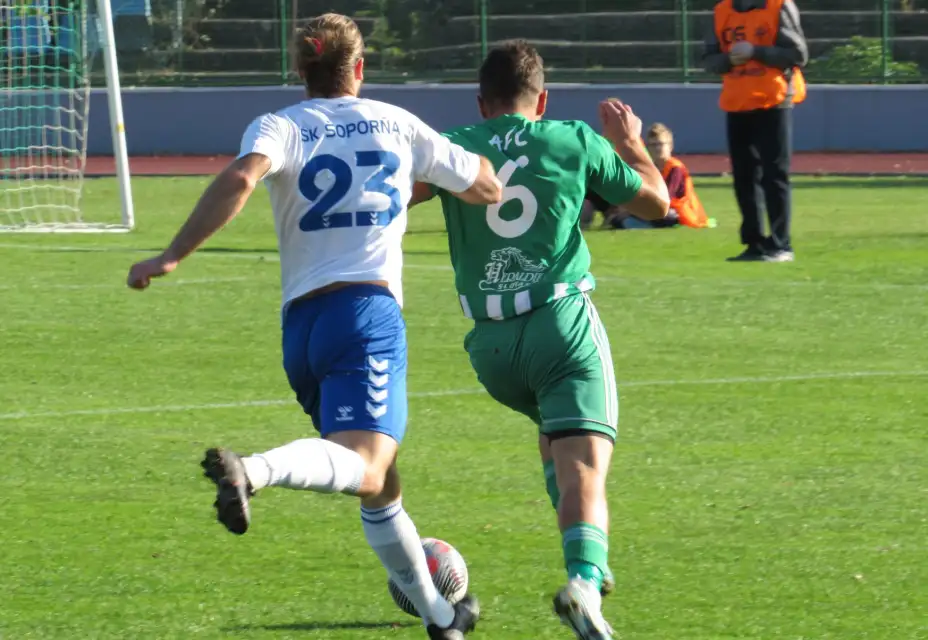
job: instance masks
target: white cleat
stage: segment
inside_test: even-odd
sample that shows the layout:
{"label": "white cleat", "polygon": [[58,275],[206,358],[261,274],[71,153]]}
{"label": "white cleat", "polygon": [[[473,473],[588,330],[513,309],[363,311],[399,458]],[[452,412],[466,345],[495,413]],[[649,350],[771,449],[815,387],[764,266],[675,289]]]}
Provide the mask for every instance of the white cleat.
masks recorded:
{"label": "white cleat", "polygon": [[573,630],[579,640],[613,640],[613,631],[604,618],[601,611],[602,597],[599,591],[591,582],[578,578],[574,578],[554,596],[554,609],[564,625]]}

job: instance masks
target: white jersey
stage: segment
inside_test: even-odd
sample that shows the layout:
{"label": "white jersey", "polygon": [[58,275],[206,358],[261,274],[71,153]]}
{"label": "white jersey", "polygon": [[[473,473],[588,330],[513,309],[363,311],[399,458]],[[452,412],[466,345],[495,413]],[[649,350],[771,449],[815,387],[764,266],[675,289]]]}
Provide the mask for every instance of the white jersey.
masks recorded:
{"label": "white jersey", "polygon": [[398,302],[402,305],[402,239],[407,223],[407,207],[415,180],[426,182],[452,192],[463,192],[473,185],[478,175],[480,158],[447,140],[406,110],[386,103],[352,97],[330,99],[312,99],[255,119],[244,134],[239,158],[255,152],[271,159],[271,168],[266,177],[279,245],[284,311],[290,301],[333,282],[386,281]]}

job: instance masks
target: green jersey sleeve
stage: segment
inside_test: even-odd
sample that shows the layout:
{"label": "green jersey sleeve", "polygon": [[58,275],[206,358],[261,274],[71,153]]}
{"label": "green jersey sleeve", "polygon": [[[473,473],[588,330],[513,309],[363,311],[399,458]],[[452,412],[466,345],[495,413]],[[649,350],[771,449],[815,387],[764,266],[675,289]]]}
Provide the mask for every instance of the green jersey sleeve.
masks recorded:
{"label": "green jersey sleeve", "polygon": [[633,169],[618,155],[610,142],[596,132],[588,125],[583,124],[583,129],[589,166],[588,184],[593,191],[611,204],[618,205],[627,203],[637,195],[642,185],[642,177]]}

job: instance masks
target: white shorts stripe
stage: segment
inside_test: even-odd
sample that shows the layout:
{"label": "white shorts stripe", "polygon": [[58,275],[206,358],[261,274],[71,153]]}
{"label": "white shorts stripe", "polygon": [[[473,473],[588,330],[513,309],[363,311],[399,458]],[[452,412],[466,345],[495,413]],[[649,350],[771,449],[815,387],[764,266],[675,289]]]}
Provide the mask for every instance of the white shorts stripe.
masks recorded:
{"label": "white shorts stripe", "polygon": [[604,390],[606,406],[606,415],[609,425],[617,429],[619,405],[612,356],[607,334],[594,305],[588,295],[584,294],[584,300],[587,305],[587,311],[591,326],[591,334],[601,361],[604,383]]}
{"label": "white shorts stripe", "polygon": [[488,317],[495,320],[503,320],[502,301],[502,296],[495,294],[486,296],[486,309]]}
{"label": "white shorts stripe", "polygon": [[[603,373],[604,382],[607,378],[605,374],[605,367],[603,362],[602,351],[595,322],[593,318],[592,311],[588,301],[584,294],[584,303],[586,306],[586,312],[590,328],[590,333],[595,345],[597,353],[600,359]],[[607,422],[611,422],[611,409],[609,405],[608,394],[608,389],[604,386],[604,396],[606,404],[606,418]]]}
{"label": "white shorts stripe", "polygon": [[593,284],[589,278],[585,277],[577,282],[574,286],[581,292],[585,292],[589,291],[593,289]]}
{"label": "white shorts stripe", "polygon": [[473,314],[470,306],[466,296],[460,294],[460,302],[464,316],[469,319],[473,319]]}
{"label": "white shorts stripe", "polygon": [[602,322],[594,304],[590,301],[591,306],[593,306],[593,313],[599,326],[602,337],[602,341],[604,349],[605,361],[609,378],[609,396],[612,402],[613,410],[613,426],[617,428],[618,426],[620,405],[619,404],[618,390],[610,344],[605,326]]}

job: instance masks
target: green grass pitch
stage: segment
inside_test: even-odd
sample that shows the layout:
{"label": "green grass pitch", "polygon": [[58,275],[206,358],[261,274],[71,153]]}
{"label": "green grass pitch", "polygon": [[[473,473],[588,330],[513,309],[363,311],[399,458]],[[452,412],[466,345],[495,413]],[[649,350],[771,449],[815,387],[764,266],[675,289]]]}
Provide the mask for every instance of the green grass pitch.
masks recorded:
{"label": "green grass pitch", "polygon": [[[788,639],[928,639],[928,224],[925,180],[852,180],[800,179],[796,186],[796,264],[726,264],[737,247],[737,218],[728,182],[704,179],[697,187],[720,229],[588,234],[600,287],[593,296],[610,334],[621,390],[621,435],[610,479],[612,556],[619,590],[605,602],[607,616],[628,640]],[[129,263],[165,245],[207,182],[200,178],[134,180],[139,229],[125,236],[0,236],[0,639],[258,638],[423,639],[425,631],[393,607],[384,574],[363,539],[355,500],[272,489],[258,497],[250,534],[234,538],[212,519],[213,492],[197,466],[205,446],[223,444],[250,453],[314,433],[292,399],[280,366],[277,257],[267,198],[262,188],[242,215],[169,278],[142,294],[124,288]],[[410,348],[411,425],[400,457],[408,508],[423,535],[445,538],[469,561],[473,590],[482,600],[486,617],[474,638],[531,640],[570,637],[550,613],[550,596],[564,580],[556,523],[544,492],[532,425],[482,395],[460,344],[468,327],[453,292],[440,214],[434,204],[411,212],[405,278]],[[93,180],[86,185],[88,219],[115,218],[119,203],[114,180]]]}

